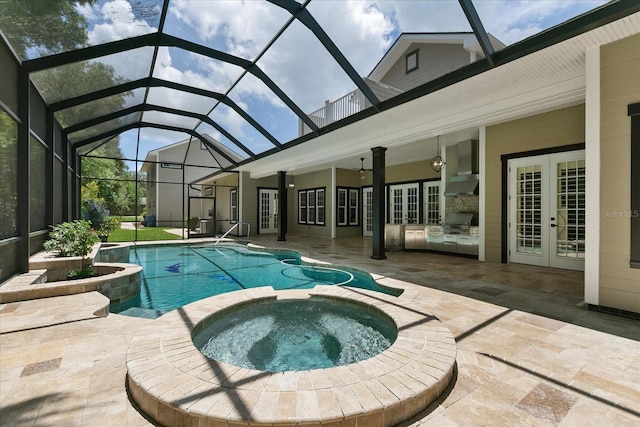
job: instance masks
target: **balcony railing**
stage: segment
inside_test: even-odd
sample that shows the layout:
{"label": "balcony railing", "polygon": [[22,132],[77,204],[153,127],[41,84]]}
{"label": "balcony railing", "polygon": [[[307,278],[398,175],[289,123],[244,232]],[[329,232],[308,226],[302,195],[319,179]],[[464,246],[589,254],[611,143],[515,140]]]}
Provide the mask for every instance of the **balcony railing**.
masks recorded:
{"label": "balcony railing", "polygon": [[[367,108],[371,105],[360,90],[357,89],[332,102],[327,100],[323,107],[309,114],[308,117],[319,127],[323,127],[354,114]],[[381,101],[392,97],[402,92],[402,91],[387,85],[367,79],[364,79],[372,90]],[[299,120],[299,130],[298,135],[301,136],[310,133],[311,129],[301,120]]]}

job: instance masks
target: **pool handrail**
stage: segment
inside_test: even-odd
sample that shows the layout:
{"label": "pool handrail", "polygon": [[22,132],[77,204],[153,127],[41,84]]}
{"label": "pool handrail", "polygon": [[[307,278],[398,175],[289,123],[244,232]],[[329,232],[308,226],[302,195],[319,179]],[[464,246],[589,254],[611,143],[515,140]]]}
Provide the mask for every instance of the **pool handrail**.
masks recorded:
{"label": "pool handrail", "polygon": [[247,238],[250,238],[250,223],[239,221],[238,221],[233,224],[231,228],[225,232],[222,236],[218,238],[214,244],[216,247],[218,243],[223,239],[232,231],[237,227],[244,224],[247,225]]}

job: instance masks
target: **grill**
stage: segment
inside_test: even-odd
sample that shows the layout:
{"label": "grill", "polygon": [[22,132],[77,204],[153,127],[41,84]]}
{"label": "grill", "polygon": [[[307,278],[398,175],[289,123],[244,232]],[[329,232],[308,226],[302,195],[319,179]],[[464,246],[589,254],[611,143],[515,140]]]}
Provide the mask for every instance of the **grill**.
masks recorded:
{"label": "grill", "polygon": [[444,231],[445,235],[458,235],[462,234],[469,235],[469,230],[473,219],[474,213],[451,213],[446,215],[444,223]]}

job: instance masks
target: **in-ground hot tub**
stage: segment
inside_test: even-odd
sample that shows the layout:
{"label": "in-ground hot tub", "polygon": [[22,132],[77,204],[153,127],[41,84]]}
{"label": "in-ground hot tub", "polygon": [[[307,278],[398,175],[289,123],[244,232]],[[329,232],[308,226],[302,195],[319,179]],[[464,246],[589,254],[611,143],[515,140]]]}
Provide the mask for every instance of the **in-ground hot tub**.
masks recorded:
{"label": "in-ground hot tub", "polygon": [[397,337],[397,328],[392,319],[377,308],[355,302],[322,297],[314,297],[307,299],[264,300],[246,305],[241,308],[225,310],[202,321],[193,330],[193,343],[208,358],[245,368],[271,372],[296,371],[327,368],[350,364],[373,357],[390,347]]}
{"label": "in-ground hot tub", "polygon": [[132,397],[142,410],[162,425],[264,426],[309,425],[337,426],[348,425],[372,425],[393,426],[424,410],[444,391],[453,376],[456,353],[456,345],[451,333],[439,320],[425,312],[409,291],[396,298],[370,291],[328,286],[319,286],[304,293],[313,299],[343,303],[362,311],[381,312],[395,323],[397,336],[388,348],[376,355],[356,362],[334,367],[276,372],[239,366],[206,357],[194,344],[192,337],[208,327],[212,319],[223,317],[265,301],[287,300],[300,297],[300,291],[275,291],[269,287],[233,292],[195,302],[165,315],[141,328],[140,335],[131,340],[127,357],[128,385]]}

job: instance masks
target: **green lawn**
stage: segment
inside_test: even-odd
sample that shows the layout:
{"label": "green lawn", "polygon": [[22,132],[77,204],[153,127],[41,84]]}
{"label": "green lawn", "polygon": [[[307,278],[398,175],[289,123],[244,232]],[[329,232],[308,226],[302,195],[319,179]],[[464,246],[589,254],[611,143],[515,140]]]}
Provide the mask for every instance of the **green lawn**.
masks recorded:
{"label": "green lawn", "polygon": [[139,222],[143,220],[143,217],[140,215],[136,217],[136,216],[131,215],[127,216],[128,215],[123,215],[121,216],[117,216],[121,223],[122,222]]}
{"label": "green lawn", "polygon": [[[166,232],[164,228],[160,227],[151,227],[147,228],[139,228],[137,231],[137,240],[140,241],[167,240],[178,240],[182,238],[178,235]],[[111,233],[108,239],[109,242],[132,242],[135,238],[135,230],[122,229],[118,229]]]}

